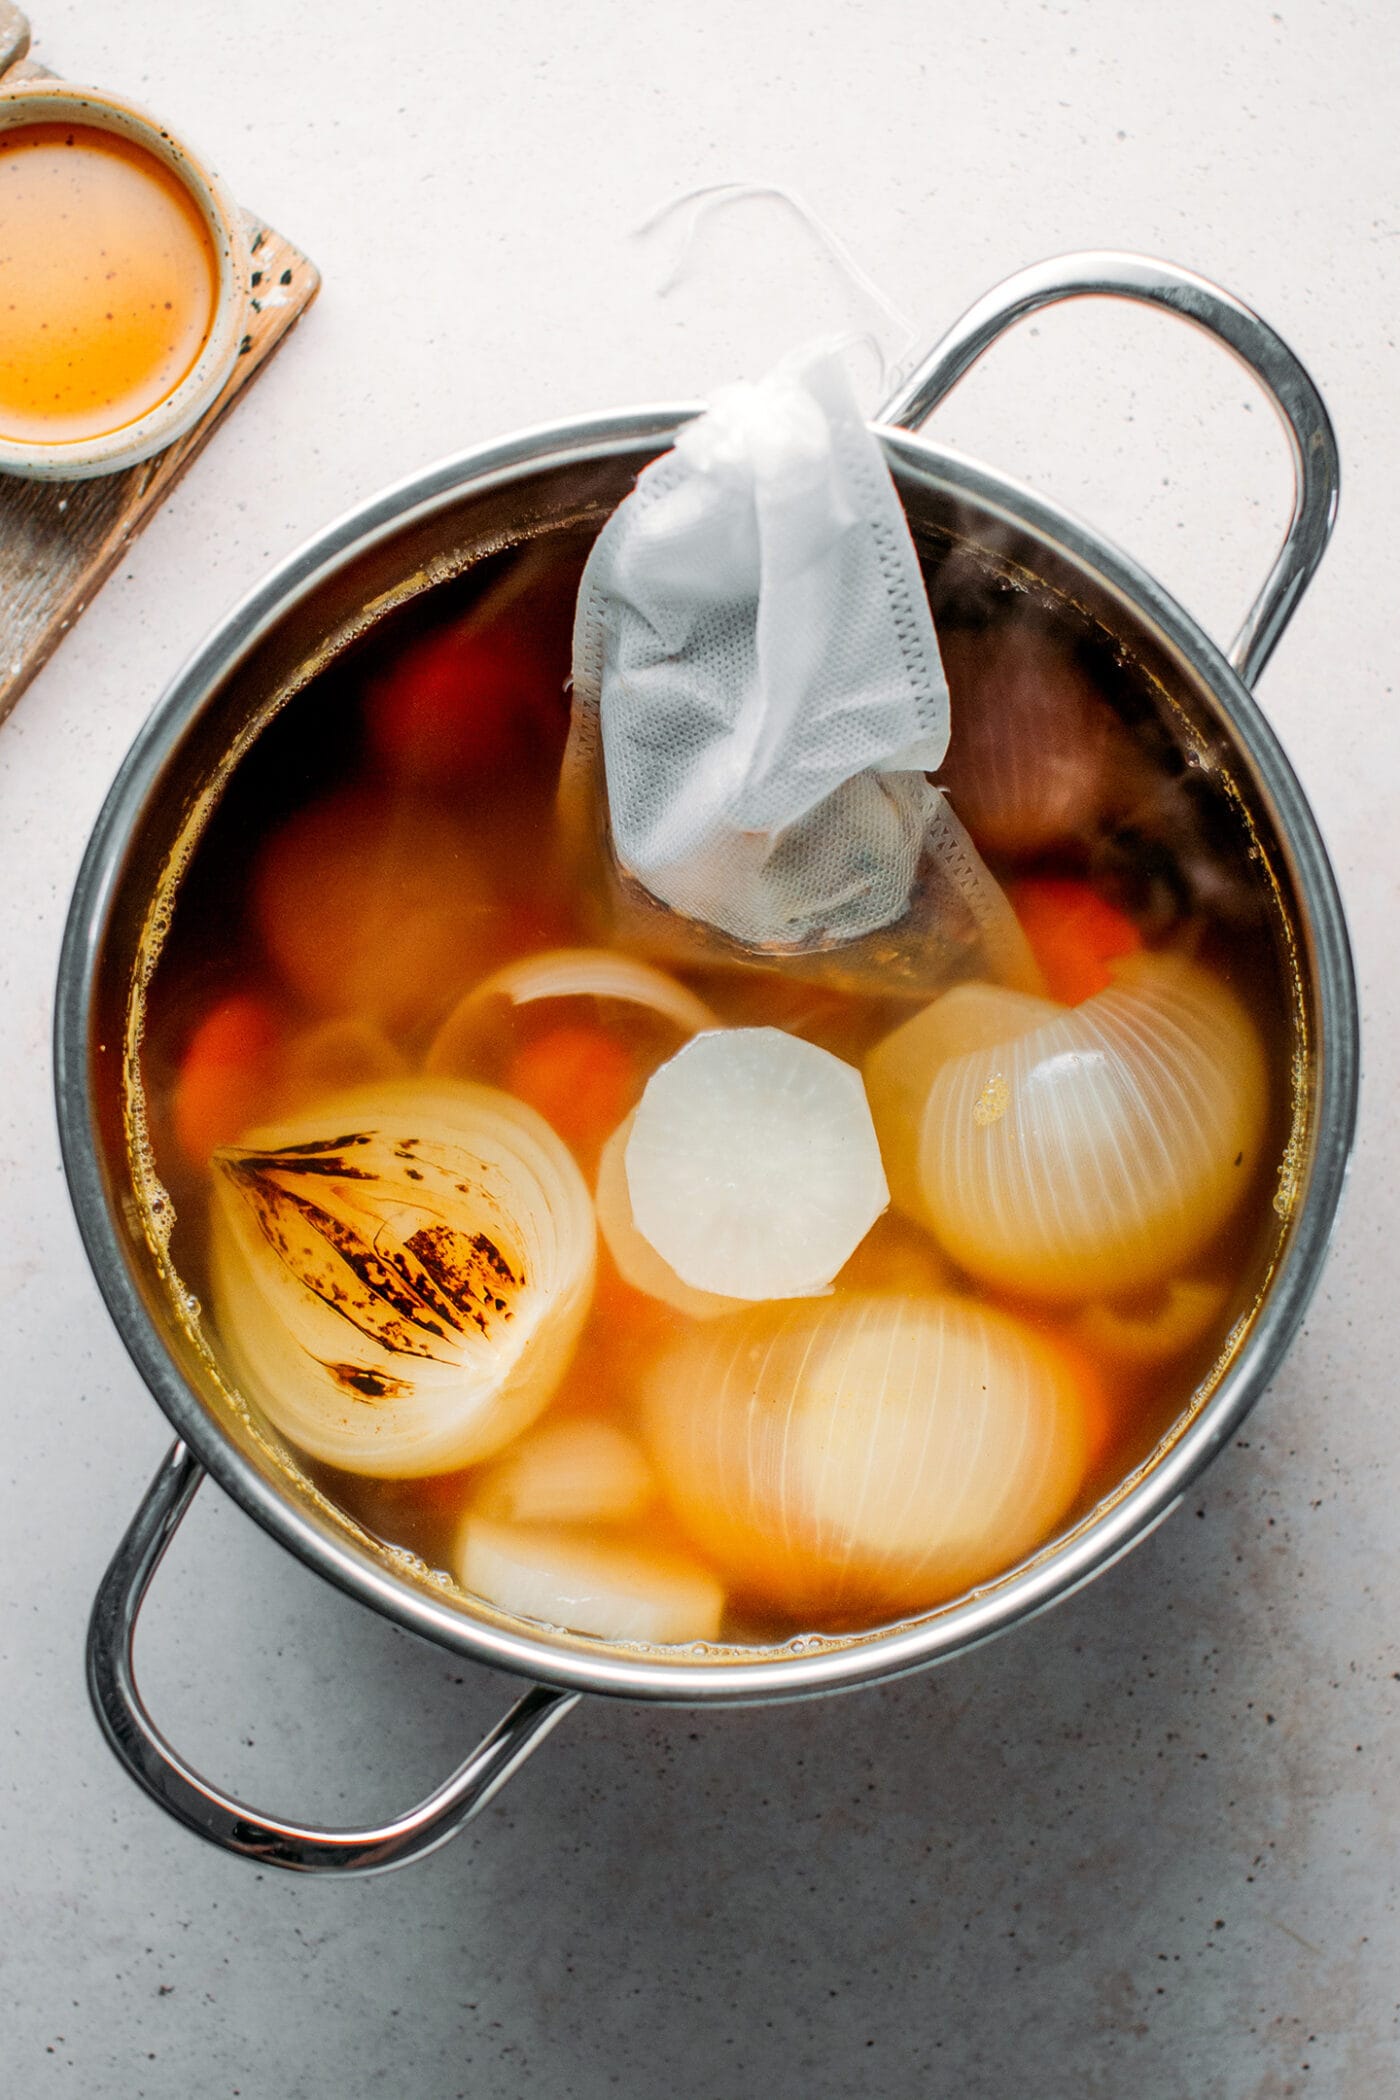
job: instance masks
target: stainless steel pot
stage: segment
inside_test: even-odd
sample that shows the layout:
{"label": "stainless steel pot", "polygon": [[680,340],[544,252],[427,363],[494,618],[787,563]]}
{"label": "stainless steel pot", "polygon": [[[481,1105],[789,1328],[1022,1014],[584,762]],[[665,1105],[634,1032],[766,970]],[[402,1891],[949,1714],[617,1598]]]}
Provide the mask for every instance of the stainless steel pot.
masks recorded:
{"label": "stainless steel pot", "polygon": [[[1203,763],[1227,775],[1277,885],[1281,915],[1296,933],[1295,1048],[1304,1077],[1295,1100],[1293,1200],[1258,1307],[1214,1382],[1134,1479],[1049,1550],[977,1594],[886,1632],[773,1652],[641,1653],[522,1625],[454,1600],[383,1553],[311,1491],[248,1416],[231,1405],[153,1233],[128,1148],[125,1050],[133,982],[150,957],[153,922],[186,838],[236,752],[282,699],[383,611],[488,551],[535,533],[602,520],[695,408],[647,408],[529,432],[427,469],[325,530],[230,615],[158,703],[116,779],[82,864],[63,948],[56,1023],[57,1105],[71,1194],[96,1277],[127,1347],[178,1435],[100,1586],[88,1638],[90,1690],[110,1743],[138,1783],[194,1832],[263,1863],[303,1871],[376,1872],[442,1845],[475,1814],[584,1692],[676,1703],[744,1703],[816,1696],[942,1662],[1064,1598],[1145,1536],[1177,1505],[1190,1481],[1235,1431],[1280,1361],[1318,1279],[1354,1135],[1358,1016],[1347,936],[1333,877],[1307,801],[1249,691],[1323,553],[1335,512],[1339,468],[1330,420],[1310,378],[1280,338],[1241,302],[1183,269],[1106,252],[1055,260],[1016,275],[968,311],[881,414],[878,430],[914,529],[981,546],[1090,614],[1166,693]],[[184,1764],[151,1721],[134,1683],[130,1644],[145,1589],[205,1470],[279,1541],[354,1597],[455,1652],[520,1674],[532,1687],[446,1784],[407,1815],[379,1829],[324,1832],[266,1818],[221,1793]],[[1227,659],[1148,574],[1078,521],[1014,482],[912,434],[982,353],[1013,322],[1049,303],[1099,292],[1160,305],[1214,334],[1253,371],[1283,418],[1296,476],[1293,514],[1279,558]]]}

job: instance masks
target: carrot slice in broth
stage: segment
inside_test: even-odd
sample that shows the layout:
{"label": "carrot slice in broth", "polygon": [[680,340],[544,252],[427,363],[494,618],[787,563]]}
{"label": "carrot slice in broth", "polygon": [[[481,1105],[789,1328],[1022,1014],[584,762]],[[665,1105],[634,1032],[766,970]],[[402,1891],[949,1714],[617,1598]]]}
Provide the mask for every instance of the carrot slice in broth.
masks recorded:
{"label": "carrot slice in broth", "polygon": [[1112,980],[1111,962],[1142,949],[1143,939],[1135,923],[1082,880],[1059,877],[1030,877],[1009,886],[1009,897],[1053,1000],[1073,1006],[1106,989]]}

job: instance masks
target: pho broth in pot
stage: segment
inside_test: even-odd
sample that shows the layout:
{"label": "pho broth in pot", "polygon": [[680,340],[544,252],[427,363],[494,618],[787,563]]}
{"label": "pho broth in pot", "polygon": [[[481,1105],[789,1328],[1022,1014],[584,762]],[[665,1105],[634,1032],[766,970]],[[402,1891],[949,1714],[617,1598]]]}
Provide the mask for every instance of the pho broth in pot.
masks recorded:
{"label": "pho broth in pot", "polygon": [[[1082,1311],[993,1289],[997,1319],[1015,1320],[1073,1384],[1080,1451],[1073,1486],[1001,1560],[922,1592],[880,1579],[852,1589],[767,1574],[737,1549],[719,1560],[731,1596],[723,1614],[651,1637],[610,1639],[536,1622],[472,1594],[450,1562],[455,1523],[428,1479],[358,1478],[279,1433],[245,1393],[214,1323],[198,1134],[182,1155],[174,1085],[181,1047],[219,1001],[257,998],[257,857],[320,799],[361,795],[375,756],[365,706],[404,659],[489,597],[520,600],[563,684],[571,598],[593,537],[691,411],[652,411],[542,431],[431,470],[333,528],[257,592],[182,675],[143,731],[100,820],[75,899],[60,988],[59,1087],[66,1162],[89,1252],[124,1338],[183,1442],[112,1568],[94,1619],[93,1690],[109,1735],[142,1784],[200,1834],[280,1865],[365,1871],[397,1864],[453,1834],[583,1689],[671,1701],[786,1699],[833,1690],[942,1660],[1068,1593],[1158,1523],[1257,1397],[1303,1314],[1336,1208],[1355,1110],[1355,1007],[1344,925],[1311,813],[1242,679],[1148,576],[1041,498],[897,428],[881,435],[925,575],[953,695],[953,800],[960,702],[1000,651],[1057,664],[1070,708],[1089,706],[1109,764],[1134,775],[1091,830],[1016,839],[1016,782],[984,826],[987,860],[1033,915],[1041,889],[1092,882],[1152,948],[1193,927],[1191,967],[1214,973],[1253,1020],[1262,1057],[1245,1192],[1187,1265],[1206,1310],[1160,1369],[1132,1334],[1085,1328]],[[182,1768],[141,1707],[128,1664],[135,1608],[202,1467],[307,1563],[406,1627],[539,1685],[429,1805],[388,1832],[316,1833],[261,1821]],[[589,919],[567,920],[530,868],[530,841],[549,831],[553,730],[538,723],[503,740],[498,789],[461,808],[462,834],[516,917],[499,947],[423,997],[396,958],[345,1005],[387,1045],[385,1072],[365,1068],[363,1034],[320,1044],[332,1078],[386,1077],[428,1054],[458,990],[532,954],[589,945]],[[730,1025],[791,1026],[857,1067],[918,1005],[691,970],[682,990]],[[629,1385],[626,1292],[594,1303],[547,1424]],[[912,1276],[916,1293],[946,1289],[947,1263],[924,1261],[907,1203],[883,1218],[853,1264],[867,1310]],[[646,1550],[689,1564],[698,1537],[669,1499],[636,1533]],[[993,295],[998,328],[1033,305],[1093,287],[1057,264],[1035,286]],[[1200,281],[1126,258],[1101,287],[1188,307],[1132,274],[1152,269],[1170,294]],[[945,351],[938,394],[997,332],[976,308]],[[1057,725],[1032,722],[1033,780],[1054,793]],[[1253,339],[1247,347],[1296,428],[1301,410]],[[1131,1404],[1103,1413],[1104,1365],[1119,1367]],[[421,868],[437,849],[414,837],[402,856]],[[593,1177],[603,1123],[581,1144]],[[1145,1291],[1143,1321],[1161,1318],[1160,1293]],[[1190,313],[1226,336],[1220,311]]]}

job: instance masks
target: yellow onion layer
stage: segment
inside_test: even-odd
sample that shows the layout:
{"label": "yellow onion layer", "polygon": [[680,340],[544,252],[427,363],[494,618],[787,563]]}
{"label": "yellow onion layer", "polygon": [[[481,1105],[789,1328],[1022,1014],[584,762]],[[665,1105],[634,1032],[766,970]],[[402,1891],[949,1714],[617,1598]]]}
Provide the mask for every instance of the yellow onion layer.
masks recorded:
{"label": "yellow onion layer", "polygon": [[948,756],[938,778],[981,852],[1023,859],[1096,829],[1111,795],[1112,760],[1127,741],[1116,716],[1071,655],[1035,620],[978,633],[954,629],[939,638],[949,684],[954,728]]}
{"label": "yellow onion layer", "polygon": [[842,1618],[927,1607],[999,1575],[1040,1545],[1065,1515],[1083,1479],[1087,1445],[1082,1399],[1067,1364],[1054,1347],[1008,1314],[946,1296],[896,1298],[882,1295],[767,1308],[695,1331],[656,1359],[644,1380],[641,1419],[665,1492],[688,1531],[745,1595],[800,1613],[829,1612]]}
{"label": "yellow onion layer", "polygon": [[1005,1044],[1064,1011],[1057,1003],[1026,992],[977,981],[955,986],[882,1039],[866,1056],[862,1069],[893,1202],[913,1217],[922,1217],[924,1206],[921,1164],[922,1137],[932,1078],[939,1067],[957,1056]]}
{"label": "yellow onion layer", "polygon": [[596,1245],[592,1208],[583,1179],[563,1143],[535,1111],[489,1088],[404,1078],[338,1094],[215,1155],[211,1254],[214,1310],[219,1336],[237,1382],[280,1431],[313,1457],[352,1472],[397,1479],[449,1471],[487,1457],[523,1429],[546,1404],[568,1363],[592,1293]]}
{"label": "yellow onion layer", "polygon": [[1259,1033],[1240,999],[1207,970],[1181,957],[1144,953],[1119,962],[1110,988],[1029,1030],[931,1065],[917,1136],[914,1173],[905,1180],[906,1201],[962,1267],[984,1282],[1053,1304],[1122,1297],[1151,1289],[1187,1265],[1228,1221],[1259,1169],[1267,1112],[1267,1067]]}
{"label": "yellow onion layer", "polygon": [[660,970],[614,950],[580,948],[551,951],[521,959],[494,973],[464,996],[442,1024],[427,1053],[424,1069],[433,1075],[474,1078],[489,1070],[508,1035],[509,1017],[521,1009],[563,1011],[581,1005],[598,1018],[616,1017],[632,1042],[645,1029],[652,1040],[653,1062],[660,1062],[696,1032],[716,1025],[715,1015],[695,994]]}

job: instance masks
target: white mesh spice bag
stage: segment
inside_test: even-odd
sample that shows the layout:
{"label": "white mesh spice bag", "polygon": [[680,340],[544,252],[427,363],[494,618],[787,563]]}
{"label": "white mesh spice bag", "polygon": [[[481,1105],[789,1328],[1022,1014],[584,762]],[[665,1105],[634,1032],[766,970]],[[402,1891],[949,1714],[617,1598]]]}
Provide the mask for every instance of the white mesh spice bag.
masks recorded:
{"label": "white mesh spice bag", "polygon": [[574,635],[572,729],[560,796],[576,841],[603,857],[621,930],[671,958],[782,964],[847,984],[926,993],[960,975],[983,974],[1029,987],[1035,971],[1007,901],[927,773],[941,763],[949,738],[949,699],[916,552],[892,479],[832,349],[794,355],[761,382],[728,386],[647,470],[601,532],[583,575]]}

